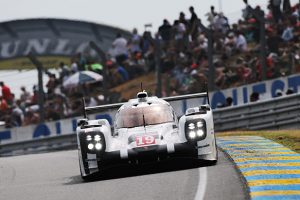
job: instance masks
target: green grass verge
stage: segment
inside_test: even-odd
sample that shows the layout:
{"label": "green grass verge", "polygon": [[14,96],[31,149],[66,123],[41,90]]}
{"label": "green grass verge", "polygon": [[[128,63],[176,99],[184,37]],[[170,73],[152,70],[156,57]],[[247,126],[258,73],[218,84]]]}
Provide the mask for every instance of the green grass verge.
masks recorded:
{"label": "green grass verge", "polygon": [[242,136],[248,135],[259,136],[264,137],[268,139],[272,140],[285,146],[296,152],[300,153],[300,130],[278,130],[274,131],[242,131],[224,132],[216,133],[217,137],[220,136],[239,136],[244,135]]}

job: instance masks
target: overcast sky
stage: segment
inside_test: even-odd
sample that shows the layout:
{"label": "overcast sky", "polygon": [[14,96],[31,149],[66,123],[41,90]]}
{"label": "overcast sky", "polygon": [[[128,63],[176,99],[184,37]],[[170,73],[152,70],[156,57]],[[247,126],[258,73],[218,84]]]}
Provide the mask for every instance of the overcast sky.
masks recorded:
{"label": "overcast sky", "polygon": [[[82,20],[96,22],[131,30],[136,26],[140,32],[144,31],[144,24],[152,23],[153,27],[151,31],[155,32],[162,21],[165,18],[172,22],[179,14],[182,11],[186,13],[187,18],[191,18],[188,9],[190,5],[194,6],[196,12],[202,19],[202,21],[206,21],[204,15],[210,10],[210,6],[214,5],[217,11],[221,9],[230,20],[231,23],[235,21],[241,16],[241,9],[245,7],[245,6],[242,0],[0,0],[1,5],[0,12],[0,21],[4,21],[18,19],[42,17],[43,18],[62,18]],[[265,7],[268,0],[247,0],[253,6],[258,5]],[[298,0],[291,0],[292,3],[298,2]]]}

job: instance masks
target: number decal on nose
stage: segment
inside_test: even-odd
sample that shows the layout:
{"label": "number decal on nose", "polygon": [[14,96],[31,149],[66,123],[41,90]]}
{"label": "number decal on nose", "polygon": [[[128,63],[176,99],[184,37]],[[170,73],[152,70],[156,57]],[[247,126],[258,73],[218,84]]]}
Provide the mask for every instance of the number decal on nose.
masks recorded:
{"label": "number decal on nose", "polygon": [[138,146],[142,146],[146,145],[155,144],[155,137],[150,135],[143,135],[141,136],[136,136],[136,145]]}

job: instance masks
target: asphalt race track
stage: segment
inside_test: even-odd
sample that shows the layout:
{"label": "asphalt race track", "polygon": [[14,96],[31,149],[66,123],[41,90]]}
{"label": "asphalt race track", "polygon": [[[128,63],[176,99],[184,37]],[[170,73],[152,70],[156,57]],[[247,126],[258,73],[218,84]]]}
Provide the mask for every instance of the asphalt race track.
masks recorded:
{"label": "asphalt race track", "polygon": [[232,164],[221,151],[219,154],[219,163],[215,166],[206,166],[186,160],[166,162],[161,164],[149,165],[138,168],[119,167],[108,171],[102,176],[91,182],[83,182],[79,174],[77,151],[72,151],[57,152],[11,157],[4,157],[0,158],[0,199],[21,200],[25,199],[36,200],[79,200],[83,199],[94,200],[103,200],[126,199],[134,200],[147,199],[193,200],[210,199],[239,200],[248,199],[247,192],[242,179]]}

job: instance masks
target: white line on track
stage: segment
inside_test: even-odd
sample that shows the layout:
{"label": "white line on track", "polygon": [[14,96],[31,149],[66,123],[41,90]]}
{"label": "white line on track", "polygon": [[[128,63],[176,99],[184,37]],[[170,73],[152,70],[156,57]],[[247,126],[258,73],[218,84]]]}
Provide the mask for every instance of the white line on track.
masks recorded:
{"label": "white line on track", "polygon": [[197,169],[199,169],[199,178],[197,191],[194,199],[197,200],[202,200],[204,199],[207,183],[207,167],[202,167]]}

